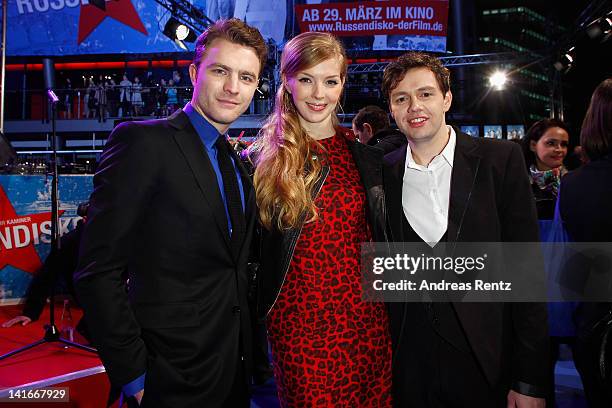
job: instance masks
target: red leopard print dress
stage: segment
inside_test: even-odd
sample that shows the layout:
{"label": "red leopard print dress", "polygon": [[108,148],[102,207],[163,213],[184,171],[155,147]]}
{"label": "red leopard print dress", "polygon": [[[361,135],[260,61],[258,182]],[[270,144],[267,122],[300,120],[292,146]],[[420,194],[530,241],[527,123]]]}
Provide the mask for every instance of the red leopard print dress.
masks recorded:
{"label": "red leopard print dress", "polygon": [[320,141],[328,153],[330,172],[316,201],[320,212],[317,221],[305,224],[297,243],[293,258],[280,294],[268,317],[268,333],[273,355],[273,364],[281,407],[391,407],[391,346],[386,309],[383,303],[361,302],[360,243],[370,240],[365,218],[365,192],[353,159],[342,134]]}

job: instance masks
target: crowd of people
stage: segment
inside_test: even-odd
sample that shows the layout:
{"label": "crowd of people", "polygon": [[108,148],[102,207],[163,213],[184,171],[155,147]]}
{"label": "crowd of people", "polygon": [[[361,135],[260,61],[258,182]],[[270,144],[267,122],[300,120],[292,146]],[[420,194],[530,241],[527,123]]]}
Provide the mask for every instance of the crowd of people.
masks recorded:
{"label": "crowd of people", "polygon": [[191,84],[184,81],[180,71],[174,70],[170,78],[156,78],[151,71],[142,76],[123,74],[120,80],[114,76],[101,74],[95,80],[94,76],[87,78],[87,87],[77,89],[70,78],[66,78],[58,92],[60,96],[60,118],[71,119],[77,115],[75,105],[81,101],[77,96],[77,90],[82,96],[82,110],[79,111],[82,118],[93,118],[97,119],[150,116],[159,117],[168,116],[180,107],[190,98]]}
{"label": "crowd of people", "polygon": [[[272,364],[281,406],[368,407],[498,407],[541,408],[554,399],[550,343],[570,342],[590,407],[612,406],[610,381],[601,370],[601,340],[592,330],[612,313],[610,303],[580,304],[576,311],[576,329],[572,339],[550,332],[546,303],[462,302],[384,303],[363,301],[361,247],[362,242],[417,242],[433,252],[439,243],[502,242],[537,242],[541,239],[538,221],[560,217],[575,241],[612,241],[612,187],[612,78],[596,88],[579,137],[588,161],[570,173],[564,166],[570,135],[563,121],[548,119],[534,124],[519,143],[471,137],[445,122],[452,103],[449,71],[436,56],[410,51],[387,65],[380,89],[398,129],[391,129],[387,111],[367,106],[355,116],[352,130],[340,127],[337,111],[347,76],[347,57],[342,45],[332,34],[304,32],[284,46],[279,69],[281,81],[273,109],[254,144],[239,158],[225,136],[230,125],[249,107],[267,56],[266,44],[257,30],[236,19],[218,21],[199,37],[189,75],[194,86],[191,99],[171,116],[161,120],[121,123],[109,138],[95,179],[73,282],[93,340],[112,383],[137,405],[163,407],[248,407],[258,323],[265,323],[272,352]],[[124,76],[118,97],[118,110],[134,109],[134,101],[144,100],[142,90],[134,100],[134,83]],[[128,296],[123,283],[126,273],[130,280]],[[130,107],[121,104],[129,92]]]}

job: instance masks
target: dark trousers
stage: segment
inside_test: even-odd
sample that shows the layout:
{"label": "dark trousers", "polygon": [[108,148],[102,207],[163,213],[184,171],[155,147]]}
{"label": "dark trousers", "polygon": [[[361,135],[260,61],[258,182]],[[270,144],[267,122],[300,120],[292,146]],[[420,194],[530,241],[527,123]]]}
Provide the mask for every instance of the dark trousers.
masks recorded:
{"label": "dark trousers", "polygon": [[[226,400],[221,403],[220,408],[250,408],[250,394],[247,382],[246,373],[244,367],[244,362],[238,357],[236,374],[230,391]],[[140,407],[134,397],[131,397],[126,400],[128,408],[140,408],[159,407],[158,402],[153,399],[147,398],[146,392],[141,404]],[[215,404],[218,408],[220,406]]]}
{"label": "dark trousers", "polygon": [[250,395],[246,380],[246,375],[243,361],[240,359],[237,363],[237,369],[235,378],[229,396],[223,404],[223,408],[248,408],[250,405]]}
{"label": "dark trousers", "polygon": [[458,349],[439,335],[427,321],[424,319],[403,332],[401,347],[394,358],[393,371],[393,392],[394,406],[398,408],[441,408],[506,407],[506,391],[493,389],[487,381],[472,352],[466,352]]}

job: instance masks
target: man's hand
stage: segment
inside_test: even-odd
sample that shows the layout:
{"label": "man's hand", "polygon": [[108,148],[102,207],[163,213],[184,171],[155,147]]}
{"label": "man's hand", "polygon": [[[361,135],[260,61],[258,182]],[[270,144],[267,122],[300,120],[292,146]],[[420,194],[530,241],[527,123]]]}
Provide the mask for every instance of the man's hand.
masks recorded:
{"label": "man's hand", "polygon": [[545,408],[546,404],[545,399],[532,397],[525,395],[517,393],[516,391],[510,390],[507,397],[507,408]]}
{"label": "man's hand", "polygon": [[28,324],[32,321],[29,317],[21,315],[14,317],[14,318],[7,321],[2,324],[2,327],[7,328],[19,323],[23,326],[29,325]]}

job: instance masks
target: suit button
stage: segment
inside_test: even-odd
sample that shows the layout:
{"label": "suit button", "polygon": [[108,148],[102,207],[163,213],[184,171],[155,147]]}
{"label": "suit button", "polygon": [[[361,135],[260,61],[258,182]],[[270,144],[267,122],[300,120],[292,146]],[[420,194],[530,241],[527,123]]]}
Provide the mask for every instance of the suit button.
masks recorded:
{"label": "suit button", "polygon": [[240,306],[233,306],[232,309],[232,313],[235,314],[239,314],[241,309],[240,310]]}

